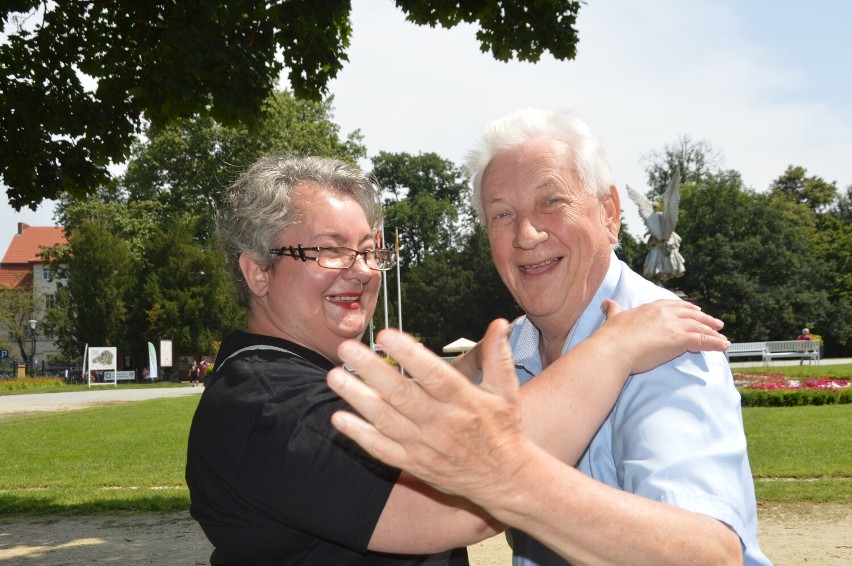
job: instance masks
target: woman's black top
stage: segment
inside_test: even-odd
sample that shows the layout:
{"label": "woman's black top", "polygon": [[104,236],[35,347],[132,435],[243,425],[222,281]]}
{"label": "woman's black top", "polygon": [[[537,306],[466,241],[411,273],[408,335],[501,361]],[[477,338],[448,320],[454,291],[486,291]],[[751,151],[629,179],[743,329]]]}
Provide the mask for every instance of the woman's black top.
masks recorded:
{"label": "woman's black top", "polygon": [[462,566],[468,564],[465,548],[433,556],[392,555],[365,550],[400,471],[373,459],[330,425],[330,417],[337,409],[352,409],[327,387],[325,379],[333,364],[317,353],[288,341],[239,331],[225,337],[192,422],[188,446],[186,479],[191,495],[191,512],[215,547],[211,560],[212,565],[238,564],[375,565],[428,565]]}

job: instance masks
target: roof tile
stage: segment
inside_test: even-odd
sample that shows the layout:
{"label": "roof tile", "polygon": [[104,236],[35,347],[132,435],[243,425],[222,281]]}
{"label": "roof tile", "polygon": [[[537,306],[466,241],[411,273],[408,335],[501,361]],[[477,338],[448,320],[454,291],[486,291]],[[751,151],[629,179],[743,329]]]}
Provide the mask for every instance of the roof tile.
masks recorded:
{"label": "roof tile", "polygon": [[68,242],[62,227],[48,226],[44,227],[30,226],[24,223],[19,223],[19,234],[14,235],[2,261],[2,267],[5,268],[14,266],[27,265],[33,262],[40,262],[41,260],[37,255],[41,250],[42,246],[47,247]]}

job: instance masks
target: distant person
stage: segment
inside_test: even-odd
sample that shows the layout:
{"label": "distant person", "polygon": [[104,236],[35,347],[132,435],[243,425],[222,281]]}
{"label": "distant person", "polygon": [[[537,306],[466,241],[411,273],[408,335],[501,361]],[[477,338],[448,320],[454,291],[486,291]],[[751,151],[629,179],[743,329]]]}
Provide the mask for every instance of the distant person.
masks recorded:
{"label": "distant person", "polygon": [[[396,468],[380,463],[331,426],[331,414],[352,408],[326,385],[326,374],[342,361],[337,349],[348,340],[360,341],[374,314],[382,273],[396,264],[392,250],[376,249],[376,235],[382,219],[380,195],[370,179],[357,169],[335,159],[273,156],[259,159],[224,193],[216,227],[239,304],[247,310],[247,327],[225,336],[192,422],[188,443],[186,475],[192,513],[215,548],[210,564],[467,565],[466,546],[502,530],[504,526],[467,500],[442,494]],[[558,435],[547,429],[541,437],[559,445],[568,458],[577,458],[609,411],[629,373],[658,364],[690,348],[724,349],[726,342],[716,331],[722,324],[684,302],[668,301],[614,315],[586,345],[555,363],[557,381],[547,371],[526,392],[532,407],[576,406]],[[595,367],[595,379],[587,383],[584,371],[569,372],[566,365],[577,368]],[[653,325],[655,332],[636,333]],[[531,424],[548,421],[531,417]],[[617,346],[619,356],[608,354]],[[619,309],[608,303],[611,314]]]}
{"label": "distant person", "polygon": [[[797,338],[797,340],[802,341],[809,341],[815,339],[808,328],[803,328],[801,334]],[[800,361],[800,365],[803,365],[804,359],[803,357]]]}
{"label": "distant person", "polygon": [[192,364],[189,371],[189,378],[191,383],[193,387],[199,384],[199,367],[197,361],[193,360]]}
{"label": "distant person", "polygon": [[202,383],[206,380],[207,372],[210,363],[205,357],[199,365],[199,371],[200,379]]}
{"label": "distant person", "polygon": [[[770,564],[757,543],[757,510],[738,394],[725,356],[719,352],[686,353],[648,372],[629,378],[614,407],[579,461],[560,457],[564,476],[556,477],[557,469],[547,457],[522,465],[527,449],[517,454],[501,449],[499,431],[505,415],[479,411],[494,392],[471,389],[455,397],[449,382],[441,391],[449,393],[430,413],[418,405],[430,406],[429,391],[404,393],[405,381],[378,393],[396,392],[382,410],[365,416],[380,416],[380,430],[407,450],[436,444],[450,451],[434,465],[402,467],[435,486],[470,499],[492,513],[515,503],[518,515],[496,515],[514,526],[511,537],[515,566],[561,565],[567,562],[632,564],[741,563],[752,566]],[[608,298],[627,308],[677,296],[631,271],[612,251],[618,242],[621,212],[619,196],[603,151],[586,124],[567,113],[529,109],[502,117],[486,127],[480,146],[469,154],[468,167],[473,179],[473,205],[485,227],[497,272],[526,314],[512,324],[509,337],[514,368],[524,389],[552,369],[563,353],[580,347],[605,320],[599,305]],[[573,408],[553,402],[547,415],[557,435],[568,434]],[[354,381],[338,374],[336,390],[357,408],[381,406],[374,394],[349,395],[341,388]],[[415,379],[434,382],[435,363],[418,366],[407,356],[398,360]],[[528,416],[542,411],[522,403],[523,430],[530,435]],[[375,437],[356,437],[367,450],[375,446]],[[655,325],[637,329],[637,336],[655,332]],[[414,427],[406,426],[406,415],[419,415]],[[577,469],[598,482],[583,481],[573,469]],[[507,477],[516,471],[527,480],[522,488],[518,477]],[[471,442],[487,443],[483,450],[472,449]],[[512,492],[518,499],[495,501]],[[591,365],[587,382],[597,379]],[[385,458],[392,466],[406,463]],[[369,384],[370,377],[354,366]],[[390,454],[373,451],[380,459]]]}

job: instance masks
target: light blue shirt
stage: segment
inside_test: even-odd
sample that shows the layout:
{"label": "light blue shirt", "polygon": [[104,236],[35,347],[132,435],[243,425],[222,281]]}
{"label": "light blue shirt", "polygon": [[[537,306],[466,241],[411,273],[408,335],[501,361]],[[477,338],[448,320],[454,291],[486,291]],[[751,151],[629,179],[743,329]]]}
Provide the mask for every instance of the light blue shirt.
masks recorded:
{"label": "light blue shirt", "polygon": [[[740,399],[724,354],[720,352],[683,355],[646,373],[630,376],[613,409],[577,465],[580,471],[610,486],[651,499],[715,518],[731,527],[741,538],[746,566],[771,564],[758,547],[756,503],[742,420]],[[577,322],[563,349],[563,353],[591,335],[606,320],[599,304],[605,299],[612,297],[624,310],[659,299],[676,299],[675,295],[635,274],[613,254],[607,275],[594,297]],[[522,384],[542,372],[538,331],[525,316],[513,323],[510,339],[517,374]],[[564,565],[565,561],[533,538],[514,529],[511,534],[514,555],[513,564],[517,566]]]}

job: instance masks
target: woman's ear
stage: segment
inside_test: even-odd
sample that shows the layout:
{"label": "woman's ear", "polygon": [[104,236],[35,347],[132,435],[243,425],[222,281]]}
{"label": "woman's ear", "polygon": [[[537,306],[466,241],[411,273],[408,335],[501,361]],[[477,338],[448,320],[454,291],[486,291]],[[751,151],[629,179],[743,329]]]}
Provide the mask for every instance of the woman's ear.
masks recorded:
{"label": "woman's ear", "polygon": [[253,259],[245,252],[240,255],[239,261],[240,269],[250,291],[254,296],[262,297],[267,294],[269,281],[269,270],[264,268]]}

